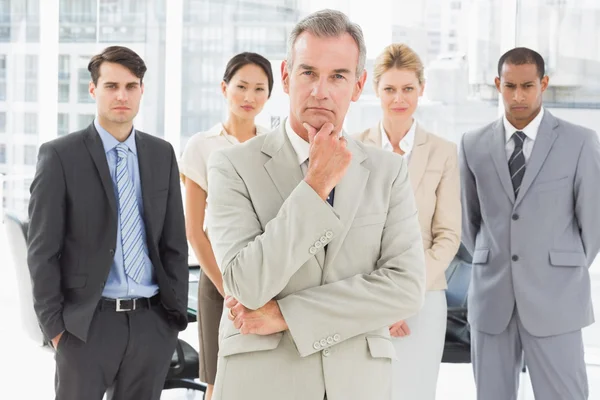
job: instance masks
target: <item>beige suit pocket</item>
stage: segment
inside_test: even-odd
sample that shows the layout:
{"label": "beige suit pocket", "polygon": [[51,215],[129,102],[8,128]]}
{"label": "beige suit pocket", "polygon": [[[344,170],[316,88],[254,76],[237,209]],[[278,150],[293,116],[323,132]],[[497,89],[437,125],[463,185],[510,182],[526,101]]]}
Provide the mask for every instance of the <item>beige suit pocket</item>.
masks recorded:
{"label": "beige suit pocket", "polygon": [[283,332],[278,333],[266,336],[254,335],[248,335],[236,334],[228,337],[222,340],[219,347],[219,356],[223,357],[243,353],[271,350],[277,348],[283,336]]}
{"label": "beige suit pocket", "polygon": [[359,227],[372,225],[381,224],[385,222],[387,217],[387,213],[380,214],[374,214],[356,217],[351,224],[351,228],[355,228]]}
{"label": "beige suit pocket", "polygon": [[366,338],[371,356],[374,358],[389,358],[397,361],[397,355],[394,347],[390,339],[380,336],[368,336]]}
{"label": "beige suit pocket", "polygon": [[486,264],[488,261],[489,253],[489,249],[476,249],[474,252],[472,259],[473,259],[472,263],[475,264]]}
{"label": "beige suit pocket", "polygon": [[584,253],[580,252],[572,252],[554,251],[550,251],[550,261],[551,265],[555,266],[572,267],[582,267],[586,265],[586,258]]}

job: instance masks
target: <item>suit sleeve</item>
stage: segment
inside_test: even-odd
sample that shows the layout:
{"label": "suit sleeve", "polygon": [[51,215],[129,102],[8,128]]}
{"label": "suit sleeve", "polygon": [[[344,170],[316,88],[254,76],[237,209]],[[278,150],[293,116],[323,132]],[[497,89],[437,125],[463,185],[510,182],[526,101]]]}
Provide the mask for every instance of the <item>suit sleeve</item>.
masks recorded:
{"label": "suit sleeve", "polygon": [[65,330],[62,314],[63,306],[63,294],[61,288],[61,267],[59,261],[64,242],[66,210],[66,187],[63,167],[57,151],[47,142],[41,146],[39,152],[36,173],[30,188],[28,243],[28,264],[32,283],[34,308],[42,330],[48,339],[52,339]]}
{"label": "suit sleeve", "polygon": [[315,255],[310,253],[310,247],[329,232],[330,240],[344,227],[331,207],[319,197],[315,191],[305,182],[301,181],[284,202],[276,216],[263,227],[259,220],[245,184],[224,152],[216,151],[209,157],[208,176],[209,187],[207,221],[208,233],[217,262],[222,272],[225,292],[234,297],[247,308],[255,310],[263,306],[281,292],[298,269]]}
{"label": "suit sleeve", "polygon": [[452,143],[452,150],[446,162],[442,177],[436,191],[436,204],[431,227],[431,232],[433,239],[433,246],[425,251],[425,259],[427,267],[427,290],[444,275],[446,269],[458,251],[461,239],[461,212],[460,189],[460,176],[458,164],[458,156],[456,146]]}
{"label": "suit sleeve", "polygon": [[405,161],[398,157],[401,164],[398,175],[392,185],[388,213],[381,239],[381,253],[373,272],[366,274],[359,274],[346,279],[297,292],[279,300],[278,303],[300,356],[307,356],[321,350],[312,346],[315,342],[332,336],[341,341],[387,326],[416,314],[423,304],[425,289],[425,264],[421,233],[413,194]]}
{"label": "suit sleeve", "polygon": [[462,242],[471,255],[473,254],[475,246],[475,241],[480,228],[481,220],[481,216],[480,205],[477,192],[476,180],[469,166],[465,149],[465,135],[462,135],[459,162],[461,181],[461,196],[462,218]]}
{"label": "suit sleeve", "polygon": [[188,256],[188,248],[185,230],[184,216],[179,174],[176,158],[173,148],[169,145],[171,159],[169,185],[166,211],[162,233],[159,242],[159,251],[162,263],[174,291],[181,320],[177,324],[183,329],[187,324],[187,304],[189,279]]}
{"label": "suit sleeve", "polygon": [[600,144],[598,136],[595,132],[591,132],[583,145],[577,167],[574,184],[575,198],[575,213],[579,226],[589,268],[600,249],[600,185],[597,180],[600,175]]}

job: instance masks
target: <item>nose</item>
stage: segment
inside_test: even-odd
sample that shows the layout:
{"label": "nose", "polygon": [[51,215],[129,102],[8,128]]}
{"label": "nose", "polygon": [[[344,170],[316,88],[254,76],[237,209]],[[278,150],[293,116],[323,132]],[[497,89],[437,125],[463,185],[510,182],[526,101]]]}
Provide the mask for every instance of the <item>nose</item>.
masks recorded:
{"label": "nose", "polygon": [[254,101],[255,97],[254,93],[250,90],[249,90],[245,92],[244,101],[250,103],[251,103]]}
{"label": "nose", "polygon": [[314,82],[313,87],[311,94],[314,97],[318,100],[322,100],[327,98],[328,92],[328,86],[327,77],[323,77]]}
{"label": "nose", "polygon": [[126,89],[120,89],[122,90],[118,90],[117,95],[117,100],[119,101],[123,101],[127,100],[127,93]]}
{"label": "nose", "polygon": [[513,100],[518,103],[522,102],[524,99],[525,98],[523,89],[517,88],[514,92],[513,96]]}

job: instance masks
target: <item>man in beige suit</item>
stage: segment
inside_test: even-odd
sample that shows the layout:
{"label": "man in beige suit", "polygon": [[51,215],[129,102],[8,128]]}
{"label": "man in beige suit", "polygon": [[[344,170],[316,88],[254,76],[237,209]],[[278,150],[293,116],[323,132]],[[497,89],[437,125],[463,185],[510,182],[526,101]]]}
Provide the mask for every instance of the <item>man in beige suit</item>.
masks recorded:
{"label": "man in beige suit", "polygon": [[342,124],[351,101],[359,100],[366,77],[364,66],[366,52],[361,29],[340,12],[325,10],[310,15],[300,22],[291,34],[287,60],[282,63],[283,90],[290,95],[290,117],[278,130],[212,155],[209,162],[208,234],[223,276],[227,307],[221,323],[219,360],[213,400],[323,400],[389,400],[391,395],[391,360],[396,357],[388,327],[395,322],[415,314],[423,302],[425,282],[424,254],[416,208],[405,163],[401,157],[357,143],[342,134]]}

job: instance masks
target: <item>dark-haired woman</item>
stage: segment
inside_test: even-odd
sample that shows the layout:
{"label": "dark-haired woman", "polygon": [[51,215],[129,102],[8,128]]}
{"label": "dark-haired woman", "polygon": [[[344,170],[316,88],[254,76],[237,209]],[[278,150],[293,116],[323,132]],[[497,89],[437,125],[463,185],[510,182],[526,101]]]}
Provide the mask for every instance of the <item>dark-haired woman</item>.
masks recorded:
{"label": "dark-haired woman", "polygon": [[259,54],[246,52],[234,56],[228,63],[221,84],[222,92],[228,103],[229,113],[227,120],[223,123],[215,126],[208,131],[195,134],[188,142],[180,163],[180,169],[185,188],[186,224],[187,238],[199,262],[202,272],[199,283],[198,306],[198,321],[200,348],[200,380],[208,384],[208,389],[204,399],[211,400],[216,373],[218,346],[218,329],[223,307],[223,287],[222,276],[215,259],[209,239],[204,230],[205,213],[207,194],[207,163],[210,153],[217,149],[238,144],[267,131],[255,124],[255,118],[260,112],[270,96],[273,85],[273,77],[270,62]]}

